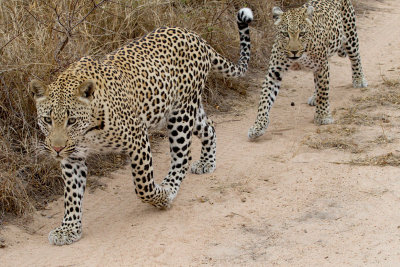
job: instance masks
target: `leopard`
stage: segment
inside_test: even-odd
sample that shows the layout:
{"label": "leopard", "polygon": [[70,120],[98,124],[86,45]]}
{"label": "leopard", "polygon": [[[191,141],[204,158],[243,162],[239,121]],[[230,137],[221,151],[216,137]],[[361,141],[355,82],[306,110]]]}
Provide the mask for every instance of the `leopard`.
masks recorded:
{"label": "leopard", "polygon": [[[220,54],[204,39],[197,34],[187,29],[179,27],[160,27],[102,57],[86,56],[71,64],[49,84],[35,78],[28,84],[36,106],[38,125],[44,136],[41,146],[45,153],[60,162],[62,178],[64,182],[64,215],[61,225],[50,232],[47,238],[52,245],[68,245],[79,240],[82,235],[82,206],[88,172],[86,160],[91,153],[124,153],[128,157],[136,195],[144,202],[161,209],[169,208],[176,196],[181,184],[189,169],[195,174],[212,173],[216,168],[216,134],[214,124],[206,115],[202,101],[202,94],[205,88],[208,74],[212,72],[220,73],[224,77],[243,77],[247,71],[250,58],[250,31],[249,24],[253,19],[253,14],[250,8],[243,8],[237,14],[237,22],[240,38],[240,54],[238,63],[234,63]],[[170,169],[160,184],[156,183],[153,174],[153,160],[149,134],[155,129],[159,129],[160,125],[166,127],[170,150]],[[191,146],[193,134],[201,140],[201,152],[200,159],[192,163]]]}
{"label": "leopard", "polygon": [[315,88],[314,93],[308,100],[308,104],[315,107],[314,124],[319,125],[333,124],[334,120],[330,112],[329,93],[329,79],[330,73],[328,59],[337,53],[340,57],[349,57],[351,63],[353,87],[358,88],[367,87],[368,83],[364,75],[361,63],[358,34],[356,28],[356,16],[351,0],[311,0],[301,6],[283,11],[278,6],[272,9],[273,26],[275,33],[275,37],[272,47],[267,74],[263,82],[255,123],[251,126],[248,132],[249,141],[257,139],[265,133],[269,125],[269,112],[278,95],[284,75],[295,67],[312,71],[314,75],[314,82]]}

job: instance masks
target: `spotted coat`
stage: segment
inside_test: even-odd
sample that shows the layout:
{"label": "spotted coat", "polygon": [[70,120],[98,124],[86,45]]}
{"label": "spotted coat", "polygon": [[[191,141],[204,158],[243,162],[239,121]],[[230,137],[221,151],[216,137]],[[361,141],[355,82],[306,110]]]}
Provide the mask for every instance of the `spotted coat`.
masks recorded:
{"label": "spotted coat", "polygon": [[[87,170],[85,159],[89,152],[104,152],[111,151],[129,154],[135,191],[141,200],[160,208],[167,208],[176,195],[189,167],[192,135],[199,137],[202,143],[201,157],[191,165],[191,172],[198,174],[213,172],[216,167],[216,138],[214,126],[207,117],[202,107],[201,96],[208,75],[212,70],[221,73],[227,77],[242,77],[247,69],[250,56],[250,40],[248,23],[253,19],[251,9],[241,9],[237,15],[240,38],[240,58],[238,64],[233,64],[215,51],[209,44],[196,34],[182,28],[162,27],[118,49],[101,60],[86,56],[72,65],[58,77],[56,81],[47,86],[38,81],[32,81],[30,86],[36,101],[39,125],[46,137],[42,147],[61,161],[62,175],[65,183],[64,192],[64,216],[62,225],[49,233],[49,242],[56,245],[70,244],[80,239],[82,231],[82,204],[86,183]],[[153,177],[153,160],[148,135],[148,131],[159,126],[164,120],[169,133],[171,160],[170,169],[161,184],[156,184]]]}

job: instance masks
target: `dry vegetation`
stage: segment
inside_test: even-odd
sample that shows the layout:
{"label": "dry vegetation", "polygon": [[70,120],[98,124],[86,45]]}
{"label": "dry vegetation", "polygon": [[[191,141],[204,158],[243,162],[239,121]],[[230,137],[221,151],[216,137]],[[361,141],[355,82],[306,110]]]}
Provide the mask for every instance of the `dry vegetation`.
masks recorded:
{"label": "dry vegetation", "polygon": [[[348,108],[340,108],[334,112],[338,118],[336,124],[318,128],[316,132],[306,137],[304,143],[314,149],[326,149],[330,148],[343,150],[359,154],[356,158],[348,162],[341,163],[365,166],[400,166],[400,156],[397,152],[391,152],[376,156],[369,156],[367,152],[379,146],[393,143],[398,139],[386,136],[385,129],[390,129],[396,127],[399,123],[397,119],[399,115],[398,109],[400,105],[400,84],[399,80],[391,80],[383,79],[382,84],[376,88],[372,88],[367,91],[363,92],[364,96],[352,99],[353,105]],[[371,140],[360,140],[354,137],[359,131],[371,130],[376,134]]]}
{"label": "dry vegetation", "polygon": [[[252,28],[252,68],[262,67],[267,65],[272,36],[270,14],[272,2],[253,0],[217,0],[213,1],[199,0],[140,0],[136,1],[118,0],[31,0],[0,0],[0,87],[0,218],[7,213],[22,214],[33,208],[40,208],[55,196],[61,193],[62,186],[57,163],[37,154],[36,149],[38,142],[42,137],[36,125],[35,110],[34,104],[27,89],[28,83],[33,77],[49,83],[70,64],[85,55],[103,56],[130,40],[145,34],[159,26],[165,25],[185,27],[198,33],[222,54],[233,60],[238,60],[238,35],[235,20],[235,14],[240,7],[247,6],[254,10],[256,16]],[[222,101],[216,88],[244,88],[243,81],[227,81],[213,76],[209,82],[205,97],[210,102]],[[103,174],[124,164],[124,159],[116,156],[97,157],[89,162],[94,174]],[[304,2],[302,0],[281,0],[274,3],[285,7]]]}
{"label": "dry vegetation", "polygon": [[350,164],[362,166],[378,166],[382,167],[387,166],[393,166],[397,167],[400,166],[400,155],[397,153],[393,153],[391,152],[386,154],[378,156],[372,157],[365,157],[357,159],[351,160]]}
{"label": "dry vegetation", "polygon": [[362,150],[357,143],[354,142],[353,135],[357,130],[356,128],[351,126],[345,125],[335,124],[337,125],[330,125],[318,128],[315,134],[308,135],[303,143],[314,149],[326,149],[331,148],[349,151],[353,153],[358,153],[362,152]]}

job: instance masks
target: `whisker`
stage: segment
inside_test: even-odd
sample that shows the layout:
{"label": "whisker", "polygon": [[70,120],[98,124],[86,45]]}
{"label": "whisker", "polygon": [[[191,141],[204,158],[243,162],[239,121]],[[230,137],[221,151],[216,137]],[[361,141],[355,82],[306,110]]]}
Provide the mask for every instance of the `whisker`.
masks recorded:
{"label": "whisker", "polygon": [[36,149],[39,155],[43,154],[47,154],[51,151],[47,145],[43,142],[39,142],[38,144],[37,142]]}

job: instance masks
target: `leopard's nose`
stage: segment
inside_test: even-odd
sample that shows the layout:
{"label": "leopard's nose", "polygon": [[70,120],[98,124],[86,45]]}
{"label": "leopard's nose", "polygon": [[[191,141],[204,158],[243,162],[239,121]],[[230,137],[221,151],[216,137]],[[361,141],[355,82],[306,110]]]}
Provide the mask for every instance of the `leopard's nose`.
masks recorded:
{"label": "leopard's nose", "polygon": [[65,147],[59,147],[53,146],[52,148],[58,153],[62,151]]}

